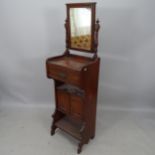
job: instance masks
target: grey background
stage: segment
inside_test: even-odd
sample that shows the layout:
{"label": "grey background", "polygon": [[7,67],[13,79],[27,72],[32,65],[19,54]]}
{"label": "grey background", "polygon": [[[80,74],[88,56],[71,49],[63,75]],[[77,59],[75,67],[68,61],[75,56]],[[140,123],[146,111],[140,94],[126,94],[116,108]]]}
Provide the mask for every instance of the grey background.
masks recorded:
{"label": "grey background", "polygon": [[[66,17],[66,9],[64,4],[68,2],[80,2],[76,0],[72,1],[63,0],[59,1],[51,0],[0,0],[0,104],[13,105],[48,105],[54,102],[53,85],[53,81],[46,78],[45,61],[47,57],[61,54],[65,48],[65,36],[64,21]],[[97,16],[100,20],[101,28],[99,36],[99,55],[102,61],[100,71],[99,94],[98,99],[99,105],[105,108],[142,109],[155,109],[155,73],[154,71],[155,63],[154,59],[155,55],[155,0],[96,0],[97,4]]]}

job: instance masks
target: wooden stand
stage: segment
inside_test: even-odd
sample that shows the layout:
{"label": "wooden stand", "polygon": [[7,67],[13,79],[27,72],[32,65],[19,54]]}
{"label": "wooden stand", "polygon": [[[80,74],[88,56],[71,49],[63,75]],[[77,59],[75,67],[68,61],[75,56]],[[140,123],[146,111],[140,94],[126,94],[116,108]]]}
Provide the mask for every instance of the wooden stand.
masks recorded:
{"label": "wooden stand", "polygon": [[55,85],[55,91],[56,107],[55,111],[53,115],[53,121],[51,129],[51,134],[52,136],[57,128],[58,128],[68,133],[80,141],[78,148],[78,153],[80,153],[82,149],[83,144],[87,144],[90,138],[94,138],[95,134],[96,107],[97,99],[98,78],[99,72],[99,64],[100,60],[98,57],[94,60],[84,57],[69,54],[71,55],[65,55],[47,59],[47,74],[48,78],[53,78]]}
{"label": "wooden stand", "polygon": [[[51,135],[54,135],[56,129],[58,128],[62,130],[76,138],[79,142],[77,153],[81,153],[83,145],[88,143],[91,138],[92,140],[95,136],[95,130],[97,98],[98,83],[99,73],[100,59],[97,55],[98,39],[99,23],[98,19],[95,24],[95,7],[96,3],[79,3],[75,4],[71,4],[67,4],[67,18],[65,23],[66,33],[66,49],[63,55],[50,58],[47,59],[46,63],[47,73],[47,77],[54,79],[55,89],[55,111],[52,116],[53,120],[51,128]],[[79,48],[73,48],[71,43],[72,39],[71,37],[70,22],[70,8],[89,8],[91,12],[91,24],[90,44],[91,46],[89,50],[82,46],[78,49]],[[73,49],[78,51],[88,52],[94,54],[92,58],[70,54],[69,49]]]}

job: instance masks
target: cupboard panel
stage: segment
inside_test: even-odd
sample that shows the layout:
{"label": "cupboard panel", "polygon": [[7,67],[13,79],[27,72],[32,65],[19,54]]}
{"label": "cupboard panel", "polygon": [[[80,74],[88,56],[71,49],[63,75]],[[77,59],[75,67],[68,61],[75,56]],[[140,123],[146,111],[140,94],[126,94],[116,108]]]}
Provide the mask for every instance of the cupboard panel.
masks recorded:
{"label": "cupboard panel", "polygon": [[69,97],[69,96],[66,92],[58,90],[57,93],[58,108],[58,110],[59,110],[67,114],[68,114],[70,110]]}
{"label": "cupboard panel", "polygon": [[70,110],[70,114],[74,117],[81,120],[83,117],[83,103],[82,98],[81,98],[77,96],[71,95],[70,100],[70,105],[71,109]]}

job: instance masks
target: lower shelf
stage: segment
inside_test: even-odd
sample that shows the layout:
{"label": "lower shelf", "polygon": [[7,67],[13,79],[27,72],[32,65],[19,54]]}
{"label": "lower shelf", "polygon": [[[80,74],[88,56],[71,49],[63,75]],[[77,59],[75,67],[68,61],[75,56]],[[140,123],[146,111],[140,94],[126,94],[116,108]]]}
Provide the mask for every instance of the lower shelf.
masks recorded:
{"label": "lower shelf", "polygon": [[66,116],[62,118],[62,119],[55,123],[55,126],[68,133],[77,139],[80,140],[82,139],[80,132],[81,128],[83,127],[83,123],[81,122],[76,122],[74,121],[70,118]]}

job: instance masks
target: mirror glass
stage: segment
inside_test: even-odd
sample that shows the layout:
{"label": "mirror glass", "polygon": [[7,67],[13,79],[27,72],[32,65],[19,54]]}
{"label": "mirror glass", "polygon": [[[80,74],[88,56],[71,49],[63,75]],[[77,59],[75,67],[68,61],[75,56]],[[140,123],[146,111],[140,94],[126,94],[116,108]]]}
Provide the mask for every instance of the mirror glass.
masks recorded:
{"label": "mirror glass", "polygon": [[91,50],[91,9],[89,8],[70,8],[70,39],[71,48],[77,49],[90,50]]}

